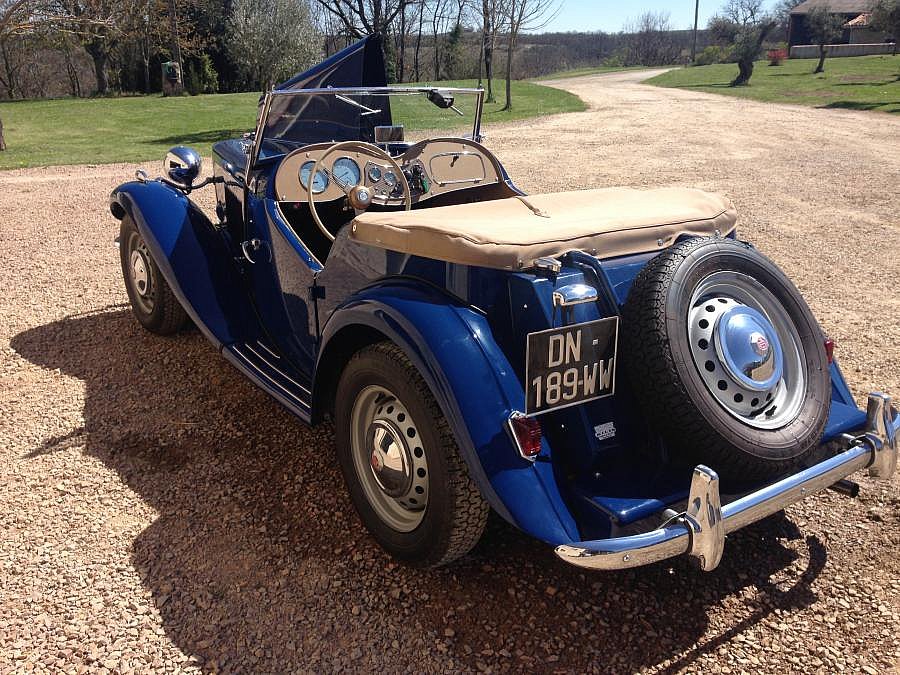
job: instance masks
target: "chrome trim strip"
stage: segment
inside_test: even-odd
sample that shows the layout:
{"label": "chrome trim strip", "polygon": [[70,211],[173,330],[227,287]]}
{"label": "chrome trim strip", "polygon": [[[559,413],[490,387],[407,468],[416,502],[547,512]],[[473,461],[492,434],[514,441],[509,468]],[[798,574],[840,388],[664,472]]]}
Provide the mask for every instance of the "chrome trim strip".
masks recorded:
{"label": "chrome trim strip", "polygon": [[256,340],[256,344],[260,346],[264,350],[273,357],[279,360],[282,358],[259,340]]}
{"label": "chrome trim strip", "polygon": [[252,353],[264,363],[271,368],[286,380],[294,385],[308,395],[311,396],[311,392],[307,389],[288,376],[248,345],[232,346],[232,351],[241,356],[247,363],[251,365],[263,376],[284,391],[289,393],[293,397],[302,402],[302,400],[274,380],[264,372],[259,369],[248,356],[240,351],[240,347],[244,347]]}
{"label": "chrome trim strip", "polygon": [[566,562],[589,569],[612,570],[641,566],[686,553],[699,560],[703,570],[708,571],[715,568],[721,556],[725,535],[779,511],[789,505],[827,488],[854,472],[868,467],[871,475],[887,480],[896,470],[900,429],[900,414],[892,407],[890,396],[874,393],[869,395],[866,428],[862,433],[849,439],[850,447],[842,453],[736,500],[718,509],[719,496],[718,477],[708,468],[699,465],[694,471],[687,511],[674,517],[655,530],[637,535],[558,546],[554,552]]}

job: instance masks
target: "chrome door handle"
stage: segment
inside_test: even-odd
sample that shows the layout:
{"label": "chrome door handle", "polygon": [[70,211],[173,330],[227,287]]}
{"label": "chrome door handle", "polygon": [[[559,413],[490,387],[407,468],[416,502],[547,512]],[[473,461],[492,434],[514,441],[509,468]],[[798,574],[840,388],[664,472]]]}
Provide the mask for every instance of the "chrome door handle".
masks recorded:
{"label": "chrome door handle", "polygon": [[258,262],[252,258],[252,253],[257,253],[262,250],[266,250],[266,261],[271,263],[271,250],[266,242],[257,238],[254,238],[241,243],[241,249],[245,259],[251,264],[255,264]]}

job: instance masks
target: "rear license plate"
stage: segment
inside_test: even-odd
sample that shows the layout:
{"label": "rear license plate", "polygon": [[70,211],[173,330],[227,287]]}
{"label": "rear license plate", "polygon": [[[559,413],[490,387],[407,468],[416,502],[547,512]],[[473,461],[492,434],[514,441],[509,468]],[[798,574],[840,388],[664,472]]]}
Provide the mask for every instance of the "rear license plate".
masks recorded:
{"label": "rear license plate", "polygon": [[617,343],[618,316],[584,323],[532,333],[527,335],[526,368],[526,414],[533,415],[586,402],[614,394],[615,388],[615,367]]}

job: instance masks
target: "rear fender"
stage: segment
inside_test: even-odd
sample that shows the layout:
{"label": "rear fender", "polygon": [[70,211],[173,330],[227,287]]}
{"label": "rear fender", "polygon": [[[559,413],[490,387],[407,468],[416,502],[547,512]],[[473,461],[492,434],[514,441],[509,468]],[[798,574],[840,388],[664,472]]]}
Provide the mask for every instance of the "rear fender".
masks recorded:
{"label": "rear fender", "polygon": [[429,387],[450,425],[473,479],[492,508],[511,523],[532,535],[550,543],[561,543],[577,538],[577,527],[558,491],[551,463],[546,461],[529,462],[520,458],[505,424],[512,410],[524,410],[524,391],[507,359],[494,340],[486,318],[480,313],[439,291],[410,280],[394,279],[358,292],[335,310],[324,327],[314,386],[314,400],[319,400],[322,390],[331,391],[349,354],[335,356],[333,345],[347,344],[347,331],[380,335],[402,348]]}
{"label": "rear fender", "polygon": [[231,250],[222,231],[216,229],[203,212],[180,191],[159,181],[125,183],[114,190],[110,198],[110,210],[120,221],[126,214],[132,218],[166,280],[186,312],[206,336],[218,347],[236,342],[247,342],[257,336],[256,322]]}

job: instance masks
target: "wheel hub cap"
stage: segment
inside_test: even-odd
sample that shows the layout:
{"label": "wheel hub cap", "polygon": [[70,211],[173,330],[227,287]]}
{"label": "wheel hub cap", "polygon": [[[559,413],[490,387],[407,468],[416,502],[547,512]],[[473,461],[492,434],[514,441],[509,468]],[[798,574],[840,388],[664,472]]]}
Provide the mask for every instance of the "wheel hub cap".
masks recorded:
{"label": "wheel hub cap", "polygon": [[402,532],[412,531],[422,522],[429,499],[429,472],[427,458],[417,425],[405,405],[383,386],[371,385],[360,392],[354,404],[351,416],[351,440],[355,470],[369,503],[380,518],[392,528]]}
{"label": "wheel hub cap", "polygon": [[761,429],[779,429],[797,416],[804,402],[806,383],[806,367],[796,327],[787,312],[776,297],[752,277],[731,271],[715,272],[699,283],[693,294],[687,316],[691,355],[703,382],[714,399],[730,414],[749,426]]}
{"label": "wheel hub cap", "polygon": [[383,420],[376,420],[372,425],[368,444],[372,449],[370,457],[370,464],[375,481],[388,496],[395,498],[401,497],[407,492],[412,481],[412,459],[409,451],[402,439],[401,434],[392,424]]}
{"label": "wheel hub cap", "polygon": [[135,288],[142,297],[147,297],[149,293],[150,288],[148,266],[146,261],[143,256],[139,251],[136,250],[131,252],[131,270],[133,283]]}
{"label": "wheel hub cap", "polygon": [[780,380],[783,374],[783,360],[781,347],[774,327],[761,313],[750,307],[739,305],[731,308],[719,317],[714,328],[716,350],[720,360],[724,364],[729,375],[739,384],[753,391],[764,392],[773,388]]}

